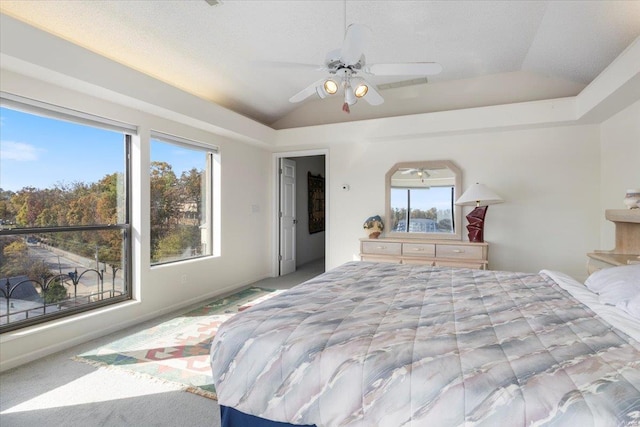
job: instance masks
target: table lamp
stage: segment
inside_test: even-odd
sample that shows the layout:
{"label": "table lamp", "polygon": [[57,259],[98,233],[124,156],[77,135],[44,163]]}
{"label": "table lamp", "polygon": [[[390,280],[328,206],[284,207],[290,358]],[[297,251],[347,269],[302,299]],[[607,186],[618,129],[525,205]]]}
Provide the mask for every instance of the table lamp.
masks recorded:
{"label": "table lamp", "polygon": [[468,233],[469,242],[484,242],[483,234],[484,224],[484,219],[489,205],[505,202],[505,201],[482,184],[476,183],[467,189],[455,203],[456,205],[467,206],[475,205],[477,207],[466,216],[468,223],[467,227]]}

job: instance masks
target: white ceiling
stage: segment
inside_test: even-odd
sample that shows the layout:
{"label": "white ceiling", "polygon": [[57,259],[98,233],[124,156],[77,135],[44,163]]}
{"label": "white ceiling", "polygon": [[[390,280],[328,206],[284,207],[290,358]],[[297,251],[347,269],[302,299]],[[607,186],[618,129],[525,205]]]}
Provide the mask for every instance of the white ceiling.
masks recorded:
{"label": "white ceiling", "polygon": [[[577,94],[610,64],[640,33],[640,1],[352,1],[312,0],[272,1],[223,0],[221,5],[211,6],[204,0],[119,1],[21,1],[1,0],[0,8],[2,12],[179,88],[277,129],[327,123],[573,96]],[[372,28],[373,36],[365,52],[367,63],[433,61],[443,65],[443,72],[422,83],[380,90],[386,103],[375,107],[361,101],[347,114],[341,111],[341,99],[334,98],[321,100],[315,96],[299,104],[288,103],[289,97],[324,75],[312,70],[280,68],[266,65],[267,60],[321,65],[328,51],[341,47],[345,26],[354,21]],[[373,84],[386,84],[415,77],[387,79],[372,77]]]}

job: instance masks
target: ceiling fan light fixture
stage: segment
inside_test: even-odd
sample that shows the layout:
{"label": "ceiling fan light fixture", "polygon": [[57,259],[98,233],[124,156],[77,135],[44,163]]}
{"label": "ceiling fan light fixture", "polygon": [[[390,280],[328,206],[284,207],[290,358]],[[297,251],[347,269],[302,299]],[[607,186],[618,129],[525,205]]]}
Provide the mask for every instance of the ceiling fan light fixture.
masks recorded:
{"label": "ceiling fan light fixture", "polygon": [[327,94],[331,95],[335,94],[338,90],[338,84],[334,81],[330,79],[329,79],[325,81],[323,85],[324,89]]}
{"label": "ceiling fan light fixture", "polygon": [[365,96],[367,93],[369,89],[367,85],[365,84],[359,84],[354,91],[354,93],[357,98],[361,98]]}

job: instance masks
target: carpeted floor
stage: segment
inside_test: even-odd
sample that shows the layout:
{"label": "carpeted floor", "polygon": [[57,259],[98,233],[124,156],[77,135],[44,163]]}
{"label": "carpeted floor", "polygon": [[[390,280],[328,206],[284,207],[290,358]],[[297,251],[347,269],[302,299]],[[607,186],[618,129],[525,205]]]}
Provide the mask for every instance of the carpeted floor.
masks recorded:
{"label": "carpeted floor", "polygon": [[98,366],[109,367],[175,384],[183,389],[212,399],[216,398],[209,362],[209,352],[210,344],[222,323],[239,312],[283,292],[253,287],[224,298],[214,300],[162,323],[80,354],[74,359]]}
{"label": "carpeted floor", "polygon": [[[175,315],[169,314],[76,346],[7,371],[0,373],[0,427],[62,426],[68,427],[173,426],[206,427],[220,427],[219,408],[216,401],[196,394],[182,391],[183,386],[173,383],[135,375],[122,369],[99,367],[73,360],[75,356],[89,352],[172,319]],[[306,265],[290,275],[258,281],[252,286],[273,289],[287,289],[324,272],[324,259]]]}

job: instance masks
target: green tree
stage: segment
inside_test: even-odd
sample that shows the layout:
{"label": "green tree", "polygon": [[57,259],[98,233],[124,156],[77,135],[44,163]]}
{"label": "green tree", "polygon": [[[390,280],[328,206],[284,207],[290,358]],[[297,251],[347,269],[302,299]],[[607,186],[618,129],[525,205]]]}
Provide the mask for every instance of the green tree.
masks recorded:
{"label": "green tree", "polygon": [[202,184],[203,172],[195,168],[193,168],[187,172],[183,172],[181,175],[179,184],[182,190],[181,194],[185,195],[183,201],[186,203],[191,203],[195,205],[197,214],[196,218],[201,219]]}
{"label": "green tree", "polygon": [[0,188],[0,225],[4,225],[15,222],[15,211],[11,203],[11,199],[15,193],[11,191],[6,191]]}
{"label": "green tree", "polygon": [[59,302],[67,299],[67,291],[59,279],[55,279],[49,286],[44,294],[44,299],[47,304],[51,304]]}
{"label": "green tree", "polygon": [[2,238],[0,241],[2,244],[2,250],[0,260],[0,276],[5,277],[12,277],[22,275],[24,274],[24,262],[28,261],[28,247],[22,238],[16,237],[14,238]]}
{"label": "green tree", "polygon": [[36,226],[36,221],[37,217],[44,207],[43,199],[41,191],[33,187],[25,187],[12,197],[11,201],[16,212],[16,224],[23,227],[32,227]]}
{"label": "green tree", "polygon": [[171,165],[165,162],[151,162],[150,184],[151,213],[151,229],[150,231],[152,260],[158,257],[153,255],[162,240],[168,237],[179,222],[180,205],[181,197],[176,176],[172,169]]}
{"label": "green tree", "polygon": [[197,227],[181,226],[175,229],[163,237],[158,243],[155,251],[152,257],[152,262],[157,262],[163,260],[173,259],[179,257],[187,250],[191,256],[201,254],[199,230]]}

